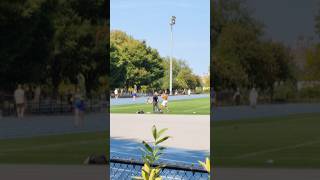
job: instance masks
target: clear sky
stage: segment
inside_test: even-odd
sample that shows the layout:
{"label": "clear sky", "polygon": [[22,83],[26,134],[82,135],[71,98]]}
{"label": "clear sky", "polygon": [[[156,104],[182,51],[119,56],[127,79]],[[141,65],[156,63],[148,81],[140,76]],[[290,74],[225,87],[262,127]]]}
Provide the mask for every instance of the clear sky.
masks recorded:
{"label": "clear sky", "polygon": [[314,19],[315,15],[318,11],[320,6],[320,0],[247,0],[250,9],[254,11],[254,16],[265,24],[266,28],[265,30],[267,37],[283,42],[291,46],[296,44],[294,43],[300,35],[307,37],[311,36],[316,40],[318,39],[314,32]]}
{"label": "clear sky", "polygon": [[111,30],[116,29],[124,31],[135,38],[140,40],[144,40],[152,47],[158,50],[162,57],[170,56],[170,29],[169,22],[172,15],[176,16],[176,24],[174,27],[174,45],[173,56],[179,59],[187,60],[187,62],[196,74],[201,75],[208,72],[210,64],[210,0],[111,0],[111,19],[110,17]]}

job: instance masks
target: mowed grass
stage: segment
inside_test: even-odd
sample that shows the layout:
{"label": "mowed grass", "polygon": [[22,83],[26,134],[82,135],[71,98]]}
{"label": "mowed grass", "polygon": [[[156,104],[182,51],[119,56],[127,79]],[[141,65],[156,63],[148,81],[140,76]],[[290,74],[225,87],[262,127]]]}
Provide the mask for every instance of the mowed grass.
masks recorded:
{"label": "mowed grass", "polygon": [[109,152],[107,132],[96,132],[94,133],[79,133],[73,134],[55,135],[36,137],[28,138],[24,138],[6,139],[0,140],[0,163],[3,164],[19,163],[20,164],[83,164],[84,160],[90,155],[99,155],[108,154],[105,152]]}
{"label": "mowed grass", "polygon": [[[181,100],[170,101],[168,102],[169,112],[164,111],[164,114],[192,114],[209,115],[210,113],[210,99],[208,98],[199,98],[195,99]],[[148,104],[144,103],[145,104],[139,104],[121,105],[111,106],[110,111],[112,113],[135,113],[139,110],[143,110],[146,114],[148,112],[152,113],[152,104]],[[160,101],[159,106],[159,108],[161,103]]]}
{"label": "mowed grass", "polygon": [[215,122],[211,124],[211,129],[213,137],[211,139],[211,151],[214,155],[214,165],[218,167],[279,167],[310,168],[320,168],[320,114],[307,114],[303,115],[298,115],[283,117],[248,120],[226,121]]}

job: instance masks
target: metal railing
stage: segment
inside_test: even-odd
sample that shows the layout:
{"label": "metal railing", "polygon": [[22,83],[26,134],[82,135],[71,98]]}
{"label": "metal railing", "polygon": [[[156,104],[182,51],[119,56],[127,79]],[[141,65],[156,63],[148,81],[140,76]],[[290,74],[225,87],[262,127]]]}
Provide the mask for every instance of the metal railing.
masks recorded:
{"label": "metal railing", "polygon": [[[32,102],[28,102],[25,106],[26,113],[29,114],[59,114],[72,113],[74,105],[69,103],[65,101],[56,101],[51,100],[51,101]],[[85,102],[85,111],[88,112],[106,112],[108,108],[109,103],[108,101],[94,100],[88,100],[86,101]],[[2,105],[1,109],[2,113],[2,115],[7,116],[13,115],[16,113],[16,109],[15,104],[13,101],[5,101]]]}
{"label": "metal railing", "polygon": [[[187,165],[169,164],[165,163],[161,163],[159,164],[154,164],[151,166],[155,167],[159,165],[164,165],[160,172],[160,176],[161,176],[163,180],[208,180],[209,178],[209,173],[204,170],[200,167],[198,167]],[[111,158],[110,161],[110,179],[113,180],[129,180],[133,178],[131,177],[137,176],[141,176],[142,168],[144,164],[142,161],[133,160],[129,160],[117,158]]]}

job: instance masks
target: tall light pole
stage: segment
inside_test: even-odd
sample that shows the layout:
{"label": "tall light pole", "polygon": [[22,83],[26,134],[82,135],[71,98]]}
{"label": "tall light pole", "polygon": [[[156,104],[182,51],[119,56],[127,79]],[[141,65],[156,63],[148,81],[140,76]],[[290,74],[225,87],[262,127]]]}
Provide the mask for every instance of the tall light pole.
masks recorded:
{"label": "tall light pole", "polygon": [[169,92],[170,90],[170,95],[172,95],[172,68],[173,52],[173,25],[175,25],[176,19],[176,17],[174,16],[172,16],[170,22],[171,38],[171,49],[170,64],[170,83],[169,87],[170,85]]}

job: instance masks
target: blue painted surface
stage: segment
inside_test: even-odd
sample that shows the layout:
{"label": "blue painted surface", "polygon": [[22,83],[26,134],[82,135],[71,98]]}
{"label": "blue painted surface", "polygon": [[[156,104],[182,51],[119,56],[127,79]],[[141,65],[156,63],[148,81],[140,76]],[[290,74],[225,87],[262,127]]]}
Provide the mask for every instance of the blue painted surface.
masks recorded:
{"label": "blue painted surface", "polygon": [[[110,100],[110,104],[111,106],[118,105],[135,104],[147,103],[146,102],[148,97],[137,97],[135,101],[134,102],[132,98],[117,98],[119,99],[111,98]],[[196,94],[194,95],[189,95],[191,96],[186,95],[170,96],[169,97],[169,101],[176,100],[191,99],[200,98],[204,98],[208,97],[209,99],[210,95],[208,94]]]}
{"label": "blue painted surface", "polygon": [[[189,165],[193,163],[193,164],[198,165],[198,161],[201,160],[203,161],[205,158],[209,156],[209,152],[205,151],[197,151],[184,149],[174,148],[167,148],[164,152],[164,154],[160,160],[161,162],[165,162],[175,164],[184,164]],[[111,138],[110,142],[111,148],[110,153],[110,157],[130,159],[141,160],[142,152],[139,148],[142,147],[141,142],[140,142],[133,140],[128,140]]]}

